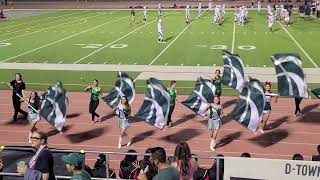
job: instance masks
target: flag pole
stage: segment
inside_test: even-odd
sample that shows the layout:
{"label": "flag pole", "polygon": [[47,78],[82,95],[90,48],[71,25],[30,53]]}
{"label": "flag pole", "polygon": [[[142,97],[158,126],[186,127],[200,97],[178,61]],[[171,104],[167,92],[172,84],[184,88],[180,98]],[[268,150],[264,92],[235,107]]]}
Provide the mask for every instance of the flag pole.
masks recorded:
{"label": "flag pole", "polygon": [[[12,89],[15,94],[16,95],[21,99],[23,99],[23,97],[18,94],[20,93],[18,93],[10,86],[6,83],[4,82],[0,82],[5,85],[9,88]],[[37,110],[33,107],[32,107],[26,100],[22,102],[25,102],[28,106],[29,107],[37,113],[38,113],[38,110]]]}

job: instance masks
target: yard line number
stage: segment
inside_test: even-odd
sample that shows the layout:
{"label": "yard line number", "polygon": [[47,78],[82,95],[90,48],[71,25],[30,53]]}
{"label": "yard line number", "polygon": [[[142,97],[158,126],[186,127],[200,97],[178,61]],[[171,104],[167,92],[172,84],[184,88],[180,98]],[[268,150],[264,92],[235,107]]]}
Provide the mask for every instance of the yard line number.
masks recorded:
{"label": "yard line number", "polygon": [[[73,45],[80,46],[81,48],[88,49],[97,49],[104,46],[104,44],[75,44]],[[128,47],[128,45],[126,44],[116,44],[112,45],[108,48],[116,49],[120,49]]]}
{"label": "yard line number", "polygon": [[[228,49],[228,46],[226,45],[220,45],[216,44],[218,45],[195,45],[196,47],[207,48],[214,50],[224,50]],[[249,51],[252,50],[256,49],[256,47],[252,45],[241,45],[237,47],[239,48],[237,49]]]}

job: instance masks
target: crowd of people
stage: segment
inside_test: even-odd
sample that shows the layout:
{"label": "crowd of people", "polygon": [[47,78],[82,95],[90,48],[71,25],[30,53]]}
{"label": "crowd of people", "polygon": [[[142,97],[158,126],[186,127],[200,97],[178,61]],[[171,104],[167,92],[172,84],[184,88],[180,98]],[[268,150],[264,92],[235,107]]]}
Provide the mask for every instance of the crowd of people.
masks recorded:
{"label": "crowd of people", "polygon": [[[85,160],[85,156],[83,154],[75,153],[66,154],[62,156],[61,160],[65,163],[65,167],[72,175],[71,179],[76,180],[89,180],[93,177],[106,178],[108,174],[110,178],[134,179],[145,180],[213,180],[217,179],[222,180],[224,175],[224,156],[220,154],[216,156],[211,167],[204,168],[198,163],[198,159],[195,154],[194,155],[186,142],[179,142],[176,146],[173,156],[168,156],[165,149],[161,147],[148,148],[145,152],[145,156],[139,160],[135,150],[130,149],[124,159],[120,161],[119,170],[117,173],[115,169],[110,168],[108,173],[106,171],[107,160],[105,154],[99,154],[93,168],[84,164]],[[39,131],[32,132],[31,140],[31,144],[35,151],[34,155],[28,163],[22,162],[17,163],[17,172],[23,175],[25,180],[39,180],[43,179],[48,180],[55,180],[56,176],[54,172],[54,159],[52,153],[48,147],[48,137],[46,133]],[[311,161],[320,161],[320,145],[317,146],[318,155],[313,155]],[[294,154],[291,160],[304,160],[303,156],[300,154]],[[239,156],[245,158],[251,158],[251,153],[245,152]],[[5,165],[1,160],[0,162],[0,170]]]}

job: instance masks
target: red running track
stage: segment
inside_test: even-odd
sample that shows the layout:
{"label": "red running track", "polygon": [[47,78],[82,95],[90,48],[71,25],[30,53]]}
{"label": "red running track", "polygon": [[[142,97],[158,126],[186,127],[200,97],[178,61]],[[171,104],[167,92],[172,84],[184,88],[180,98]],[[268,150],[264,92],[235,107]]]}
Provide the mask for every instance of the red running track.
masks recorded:
{"label": "red running track", "polygon": [[[91,121],[91,117],[88,112],[89,94],[83,93],[68,93],[69,98],[68,115],[66,127],[63,134],[57,133],[47,122],[43,120],[38,123],[37,127],[41,130],[48,132],[50,136],[49,141],[49,146],[53,148],[64,148],[80,150],[119,151],[125,152],[130,148],[142,153],[149,147],[162,146],[167,150],[168,154],[172,154],[176,145],[179,141],[186,141],[190,146],[193,153],[203,156],[214,156],[221,153],[227,156],[238,156],[244,152],[249,152],[254,157],[285,159],[290,159],[294,153],[301,153],[306,160],[310,160],[312,154],[316,154],[316,146],[320,143],[319,139],[320,135],[320,111],[319,100],[308,99],[302,100],[301,107],[304,114],[297,119],[294,114],[294,99],[290,98],[280,98],[277,103],[272,103],[272,110],[270,118],[267,124],[268,130],[263,134],[256,135],[245,128],[235,121],[224,122],[218,136],[219,143],[215,152],[210,151],[209,146],[209,133],[206,127],[207,121],[182,105],[177,103],[173,116],[173,127],[164,131],[158,129],[149,125],[142,121],[138,121],[134,120],[130,123],[129,134],[134,137],[133,144],[128,148],[124,146],[121,150],[117,149],[118,138],[120,131],[117,127],[117,119],[112,113],[110,108],[101,101],[97,111],[101,115],[105,117],[103,123],[93,124]],[[29,128],[28,123],[21,119],[17,125],[12,122],[13,109],[11,103],[11,91],[0,91],[0,127],[1,145],[29,145],[27,141]],[[229,113],[233,108],[237,101],[237,97],[222,97],[221,101],[225,113]],[[137,95],[132,107],[133,115],[137,112],[143,100],[143,95]],[[111,167],[118,169],[119,161],[124,157],[118,156],[111,156]],[[92,165],[95,160],[95,155],[87,155],[87,164]],[[200,161],[202,166],[210,166],[211,162],[207,160]],[[179,95],[178,99],[183,100],[188,97]],[[22,109],[27,109],[25,104]]]}

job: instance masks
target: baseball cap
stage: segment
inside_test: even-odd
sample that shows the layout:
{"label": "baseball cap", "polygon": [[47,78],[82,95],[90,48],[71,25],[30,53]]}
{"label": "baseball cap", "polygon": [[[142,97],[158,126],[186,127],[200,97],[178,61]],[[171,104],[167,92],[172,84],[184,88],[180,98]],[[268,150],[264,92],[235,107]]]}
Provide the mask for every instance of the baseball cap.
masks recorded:
{"label": "baseball cap", "polygon": [[72,153],[64,155],[63,155],[62,159],[66,164],[70,164],[78,168],[81,168],[83,164],[84,159],[83,158],[80,154],[76,153]]}

